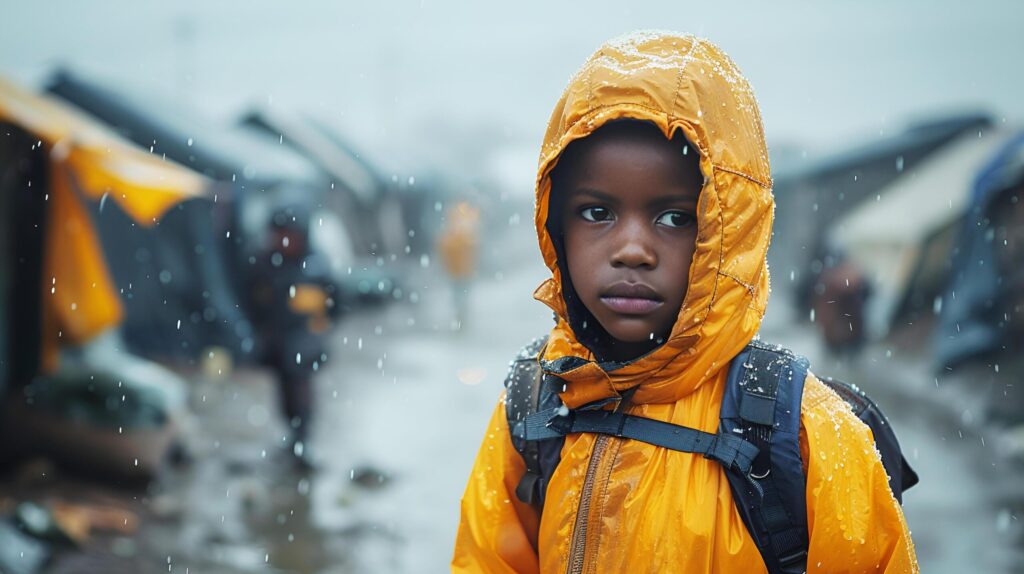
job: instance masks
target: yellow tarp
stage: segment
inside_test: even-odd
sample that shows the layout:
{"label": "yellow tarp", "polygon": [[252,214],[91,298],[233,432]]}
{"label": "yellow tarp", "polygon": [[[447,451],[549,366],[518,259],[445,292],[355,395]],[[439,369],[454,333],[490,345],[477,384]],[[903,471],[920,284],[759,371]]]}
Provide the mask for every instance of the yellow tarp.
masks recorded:
{"label": "yellow tarp", "polygon": [[101,124],[53,98],[25,92],[0,78],[0,121],[12,123],[33,134],[52,151],[51,158],[71,169],[77,185],[86,197],[97,201],[107,193],[137,222],[144,225],[152,225],[172,206],[186,199],[203,195],[208,181],[193,171],[155,156],[125,140]]}
{"label": "yellow tarp", "polygon": [[120,323],[123,313],[119,297],[113,284],[96,231],[81,198],[99,201],[105,196],[116,203],[141,226],[153,225],[172,206],[189,198],[203,196],[209,181],[193,172],[140,149],[89,117],[52,98],[25,92],[0,78],[0,122],[15,125],[35,136],[49,153],[50,187],[39,191],[46,194],[49,205],[44,253],[43,298],[43,367],[48,370],[56,367],[57,351],[61,343],[79,344]]}

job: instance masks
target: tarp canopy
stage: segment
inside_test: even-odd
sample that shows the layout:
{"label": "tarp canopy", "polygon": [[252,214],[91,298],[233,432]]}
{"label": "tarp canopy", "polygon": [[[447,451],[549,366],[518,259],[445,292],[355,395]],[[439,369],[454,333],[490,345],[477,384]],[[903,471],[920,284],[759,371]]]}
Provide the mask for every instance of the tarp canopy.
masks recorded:
{"label": "tarp canopy", "polygon": [[266,189],[284,182],[316,185],[323,189],[328,187],[320,173],[307,158],[286,146],[266,140],[263,135],[243,126],[220,124],[159,93],[146,93],[114,88],[63,69],[53,76],[47,88],[50,93],[114,127],[118,132],[137,144],[151,149],[155,157],[166,157],[213,179],[238,183],[247,188]]}
{"label": "tarp canopy", "polygon": [[209,181],[204,177],[139,149],[96,122],[54,99],[24,91],[0,79],[0,122],[13,125],[37,138],[35,144],[47,150],[49,185],[39,191],[48,203],[42,284],[43,296],[43,365],[45,369],[56,368],[59,343],[81,344],[122,321],[124,310],[109,272],[103,249],[83,199],[114,202],[139,225],[152,226],[173,206],[187,199],[203,196]]}
{"label": "tarp canopy", "polygon": [[1012,135],[1011,130],[993,129],[963,135],[925,160],[914,169],[906,172],[889,185],[879,190],[874,200],[865,201],[839,219],[829,233],[829,244],[846,255],[871,275],[874,291],[867,315],[869,332],[875,336],[885,335],[909,283],[927,238],[962,219],[970,197],[973,180],[980,169]]}
{"label": "tarp canopy", "polygon": [[208,181],[194,172],[148,153],[125,140],[104,126],[52,97],[25,92],[0,78],[0,121],[12,123],[37,136],[41,142],[54,150],[52,158],[69,167],[79,189],[87,198],[100,201],[105,194],[115,201],[140,224],[151,225],[170,207],[188,198],[203,196]]}
{"label": "tarp canopy", "polygon": [[319,205],[331,187],[323,173],[304,155],[252,127],[226,124],[204,117],[195,110],[162,94],[110,86],[63,69],[54,75],[47,84],[48,92],[103,122],[136,144],[151,151],[155,157],[165,157],[219,182],[229,185],[231,239],[229,245],[234,276],[244,278],[250,267],[246,260],[261,249],[266,226],[276,206],[284,202],[299,202],[304,205]]}

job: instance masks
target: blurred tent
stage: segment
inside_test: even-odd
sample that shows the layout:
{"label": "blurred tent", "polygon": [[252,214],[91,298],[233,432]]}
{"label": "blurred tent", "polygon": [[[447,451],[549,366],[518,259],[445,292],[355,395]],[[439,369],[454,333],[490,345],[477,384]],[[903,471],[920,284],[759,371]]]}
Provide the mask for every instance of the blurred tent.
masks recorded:
{"label": "blurred tent", "polygon": [[[955,237],[949,259],[951,273],[939,294],[943,309],[934,339],[937,368],[951,368],[979,358],[1000,362],[999,354],[1005,362],[1018,364],[1017,374],[1005,363],[1003,367],[1019,388],[1022,342],[1019,325],[1011,329],[1011,320],[1019,323],[1020,317],[1007,317],[999,301],[1008,296],[1019,301],[1024,300],[1024,277],[1020,265],[1020,237],[1024,236],[1024,221],[1011,219],[1008,224],[1014,227],[1016,260],[1009,262],[1010,270],[1000,259],[996,249],[1007,249],[1009,241],[1000,238],[999,226],[1007,223],[994,221],[1006,215],[997,212],[1019,202],[1024,190],[1024,132],[1019,131],[1001,139],[1001,145],[985,157],[986,163],[975,171],[970,187],[965,189],[963,200],[964,217],[955,225]],[[1011,202],[996,204],[1009,193],[1016,193]],[[1018,216],[1022,208],[1015,208]]]}
{"label": "blurred tent", "polygon": [[[330,182],[312,162],[287,146],[268,140],[262,132],[245,126],[221,125],[200,116],[188,108],[154,95],[133,94],[124,90],[115,90],[62,70],[53,77],[48,88],[50,92],[103,121],[134,142],[217,180],[231,185],[230,202],[231,207],[230,220],[224,222],[232,233],[231,243],[246,257],[257,250],[267,223],[275,210],[289,203],[299,202],[305,207],[319,207],[330,188]],[[345,252],[343,257],[354,261],[357,243],[346,228],[346,244],[336,247]]]}
{"label": "blurred tent", "polygon": [[[215,198],[214,228],[218,239],[226,244],[229,263],[228,270],[251,315],[255,312],[250,290],[257,271],[255,263],[267,249],[269,224],[275,213],[294,208],[308,217],[312,248],[306,267],[308,275],[327,279],[331,293],[343,301],[365,283],[367,292],[357,295],[384,297],[390,296],[393,279],[360,259],[368,255],[358,250],[362,240],[357,229],[353,229],[335,212],[324,206],[332,190],[328,176],[302,154],[281,143],[270,140],[262,130],[247,126],[218,125],[175,103],[156,96],[133,95],[123,90],[115,91],[62,70],[49,84],[49,91],[110,125],[121,134],[156,154],[172,159],[224,184],[227,191]],[[369,269],[363,276],[353,277],[364,268]]]}
{"label": "blurred tent", "polygon": [[174,417],[184,409],[183,381],[166,370],[121,351],[116,329],[131,321],[148,322],[146,314],[126,313],[121,290],[108,267],[110,260],[97,229],[104,224],[92,211],[118,208],[136,231],[125,242],[158,228],[162,217],[179,205],[205,197],[210,182],[195,173],[138,149],[107,129],[56,100],[26,92],[0,80],[0,206],[0,248],[0,280],[6,362],[0,365],[7,398],[0,421],[5,437],[18,433],[22,440],[4,442],[3,457],[41,450],[63,461],[71,461],[114,474],[144,476],[154,472],[173,437]]}
{"label": "blurred tent", "polygon": [[865,310],[868,338],[878,339],[907,324],[932,315],[936,297],[941,296],[949,268],[949,256],[954,238],[971,200],[972,182],[979,171],[1013,135],[1009,129],[990,129],[977,133],[964,133],[919,162],[913,170],[906,170],[889,184],[877,189],[875,201],[864,201],[837,218],[827,232],[826,243],[833,252],[841,254],[845,261],[866,273],[872,288]]}
{"label": "blurred tent", "polygon": [[[114,282],[127,312],[123,330],[127,342],[132,350],[143,355],[194,359],[201,349],[211,345],[226,346],[237,354],[251,346],[251,330],[234,294],[223,264],[223,248],[213,234],[211,204],[207,201],[180,201],[166,207],[158,226],[152,216],[147,225],[151,230],[145,233],[138,232],[135,215],[126,211],[121,201],[109,201],[102,200],[92,213]],[[131,146],[135,153],[148,159],[152,163],[199,181],[209,195],[215,198],[225,192],[208,179],[174,165],[162,157]],[[109,128],[65,104],[59,104],[68,114],[79,118],[79,122],[93,125],[93,130],[110,133]],[[131,145],[118,137],[124,147]]]}
{"label": "blurred tent", "polygon": [[[261,130],[278,142],[291,146],[318,165],[331,181],[332,186],[344,192],[329,195],[326,201],[331,210],[342,215],[347,220],[360,219],[350,225],[354,229],[360,229],[369,242],[362,242],[364,250],[372,255],[405,255],[429,252],[439,224],[434,205],[447,197],[439,180],[424,169],[419,178],[407,178],[400,182],[397,176],[385,177],[377,166],[336,130],[321,119],[263,109],[251,112],[242,118],[241,123]],[[348,212],[358,216],[344,216]]]}
{"label": "blurred tent", "polygon": [[768,257],[774,276],[773,289],[789,291],[795,305],[806,305],[817,278],[824,269],[837,262],[831,261],[824,239],[837,220],[863,202],[885,193],[891,183],[914,171],[919,165],[945,146],[965,135],[976,136],[987,131],[992,124],[991,118],[983,113],[951,116],[912,125],[900,133],[849,147],[808,164],[774,172],[774,192],[776,203],[774,233]]}
{"label": "blurred tent", "polygon": [[[35,184],[47,203],[43,263],[40,279],[48,293],[41,301],[43,323],[42,346],[43,363],[51,369],[56,366],[58,344],[80,344],[123,321],[124,313],[117,284],[108,270],[106,257],[90,210],[90,201],[102,206],[117,206],[134,225],[149,228],[175,206],[190,199],[203,197],[208,184],[206,179],[134,147],[93,121],[52,99],[27,93],[3,81],[0,85],[0,122],[13,126],[31,138],[37,138],[29,152],[31,159],[17,158],[18,149],[9,150],[14,162],[44,161],[46,165],[38,174],[44,178]],[[8,214],[13,219],[20,213],[15,209]],[[32,179],[27,179],[27,187],[33,186]]]}
{"label": "blurred tent", "polygon": [[401,254],[407,238],[407,227],[403,220],[401,206],[377,169],[341,137],[310,119],[268,110],[248,113],[240,123],[258,130],[307,157],[321,169],[330,181],[333,193],[327,194],[325,200],[330,209],[342,217],[347,227],[358,231],[355,238],[360,252],[374,255]]}

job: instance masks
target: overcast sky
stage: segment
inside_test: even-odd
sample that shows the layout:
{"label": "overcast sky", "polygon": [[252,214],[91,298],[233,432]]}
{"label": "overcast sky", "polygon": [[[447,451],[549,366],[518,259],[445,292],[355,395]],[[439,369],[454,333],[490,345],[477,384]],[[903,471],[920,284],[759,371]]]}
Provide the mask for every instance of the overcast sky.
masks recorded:
{"label": "overcast sky", "polygon": [[437,2],[218,2],[191,0],[158,3],[121,0],[99,2],[63,1],[10,3],[0,24],[0,74],[27,86],[38,86],[58,64],[129,89],[162,92],[226,120],[252,104],[312,112],[341,126],[348,136],[377,156],[420,163],[447,146],[453,159],[485,138],[502,150],[506,172],[530,171],[550,110],[570,75],[603,40],[637,28],[658,28],[697,33],[721,45],[750,79],[760,100],[769,141],[822,149],[899,128],[909,120],[951,110],[984,109],[1012,124],[1024,117],[1024,73],[1019,62],[1024,53],[1024,1],[963,2],[933,0],[833,2],[632,2]]}

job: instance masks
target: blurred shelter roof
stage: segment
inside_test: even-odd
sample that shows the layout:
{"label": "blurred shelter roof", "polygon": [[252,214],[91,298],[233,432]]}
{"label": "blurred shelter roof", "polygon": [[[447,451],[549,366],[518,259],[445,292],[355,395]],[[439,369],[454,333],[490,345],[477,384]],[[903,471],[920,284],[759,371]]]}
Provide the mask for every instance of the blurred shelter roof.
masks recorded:
{"label": "blurred shelter roof", "polygon": [[910,173],[944,146],[960,137],[984,133],[992,124],[991,118],[983,114],[972,113],[943,117],[930,121],[917,123],[896,134],[865,141],[803,165],[790,163],[789,169],[774,172],[776,211],[773,240],[769,252],[769,261],[773,272],[790,275],[791,283],[777,282],[776,287],[792,287],[796,294],[795,301],[806,301],[809,291],[825,257],[823,240],[835,222],[864,201],[886,193],[892,183]]}
{"label": "blurred shelter roof", "polygon": [[370,205],[378,201],[383,182],[377,170],[368,162],[346,141],[334,131],[326,128],[320,123],[308,118],[286,114],[268,109],[251,112],[242,118],[241,123],[280,137],[279,141],[294,147],[305,154],[331,176],[334,181],[351,191],[363,204]]}
{"label": "blurred shelter roof", "polygon": [[[966,132],[984,129],[992,125],[992,117],[985,113],[964,113],[915,122],[909,125],[905,130],[886,137],[882,137],[843,149],[820,159],[807,166],[801,167],[794,164],[783,171],[777,171],[773,175],[776,179],[809,178],[821,181],[843,176],[851,170],[860,169],[879,161],[884,162],[887,167],[892,164],[891,159],[929,150],[950,140]],[[909,162],[904,166],[909,168]]]}
{"label": "blurred shelter roof", "polygon": [[412,185],[403,192],[396,182],[387,182],[375,165],[369,161],[345,138],[322,121],[305,115],[283,113],[272,109],[262,109],[249,113],[240,120],[242,124],[263,132],[267,137],[294,149],[319,167],[331,183],[331,192],[325,196],[324,205],[341,218],[349,232],[352,243],[359,253],[373,255],[402,253],[409,242],[409,230],[417,228],[407,223],[416,219],[414,212],[421,208],[415,193],[410,193]]}
{"label": "blurred shelter roof", "polygon": [[115,90],[63,70],[54,75],[48,87],[49,91],[111,125],[126,137],[142,146],[148,146],[154,154],[166,156],[217,180],[249,182],[258,187],[275,184],[282,181],[309,182],[320,180],[318,172],[305,158],[283,145],[276,145],[252,134],[247,128],[211,122],[192,111],[157,95],[130,94],[122,90]]}
{"label": "blurred shelter roof", "polygon": [[152,225],[172,207],[189,198],[203,197],[209,180],[184,168],[138,149],[108,129],[53,98],[30,93],[0,79],[0,122],[12,125],[37,140],[32,147],[44,150],[46,180],[37,193],[45,194],[46,210],[41,283],[38,288],[42,293],[42,352],[44,368],[55,369],[59,345],[83,343],[122,321],[124,310],[107,265],[106,255],[84,200],[103,201],[109,198],[137,223],[144,226]]}
{"label": "blurred shelter roof", "polygon": [[1014,133],[1008,129],[991,129],[979,133],[967,132],[925,159],[914,169],[903,173],[888,185],[879,189],[875,201],[865,201],[841,216],[830,230],[828,241],[870,274],[874,289],[868,312],[868,328],[876,337],[886,333],[906,293],[930,237],[953,226],[962,219],[969,203],[974,180],[981,169]]}
{"label": "blurred shelter roof", "polygon": [[91,200],[99,200],[112,191],[109,197],[121,205],[139,224],[150,225],[168,209],[182,200],[203,195],[208,181],[193,172],[172,164],[137,148],[102,125],[53,98],[24,91],[0,78],[0,120],[20,126],[53,149],[53,158],[71,169],[82,192]]}

